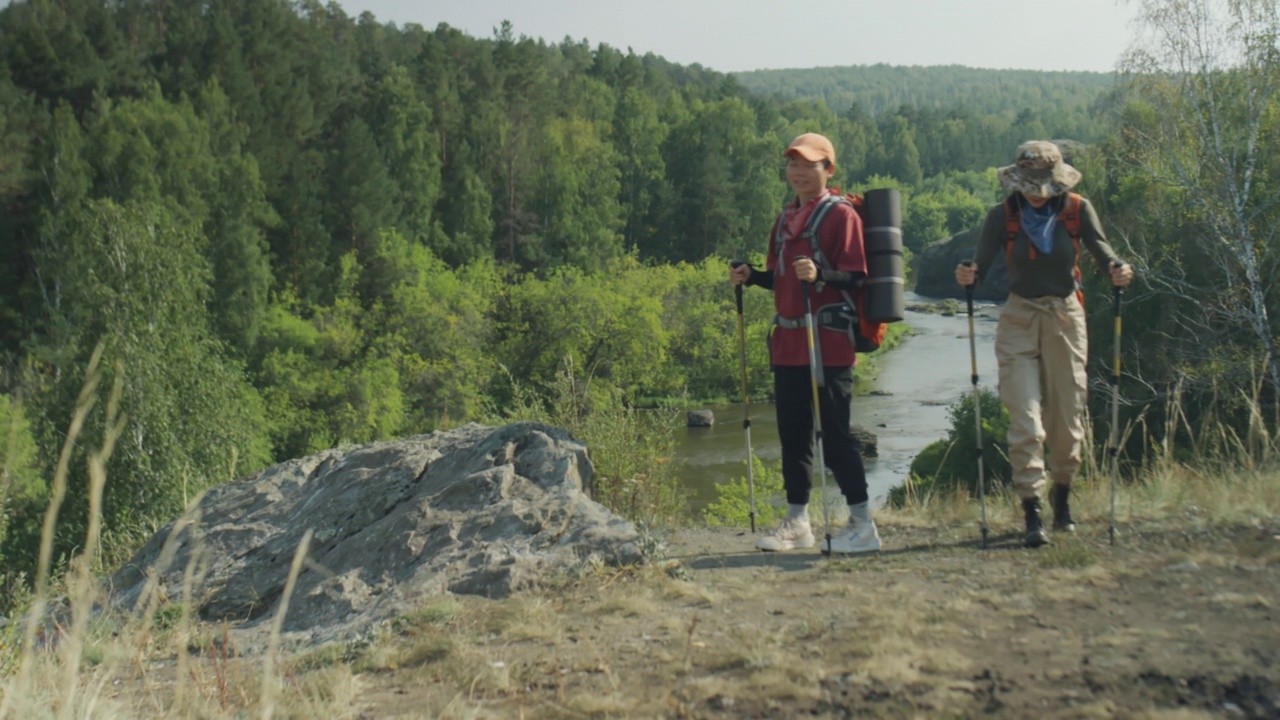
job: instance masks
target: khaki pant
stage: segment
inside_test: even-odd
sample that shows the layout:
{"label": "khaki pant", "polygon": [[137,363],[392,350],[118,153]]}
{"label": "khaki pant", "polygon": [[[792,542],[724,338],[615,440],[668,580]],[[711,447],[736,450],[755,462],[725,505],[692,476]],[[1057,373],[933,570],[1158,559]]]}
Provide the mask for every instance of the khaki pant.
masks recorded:
{"label": "khaki pant", "polygon": [[1011,415],[1007,438],[1014,485],[1022,499],[1036,498],[1044,486],[1046,473],[1044,451],[1047,443],[1049,455],[1049,474],[1055,484],[1070,485],[1080,463],[1084,430],[1082,417],[1087,395],[1086,359],[1087,355],[1087,333],[1084,311],[1074,293],[1066,298],[1048,297],[1029,299],[1011,293],[1000,315],[995,346],[999,370],[999,395]]}

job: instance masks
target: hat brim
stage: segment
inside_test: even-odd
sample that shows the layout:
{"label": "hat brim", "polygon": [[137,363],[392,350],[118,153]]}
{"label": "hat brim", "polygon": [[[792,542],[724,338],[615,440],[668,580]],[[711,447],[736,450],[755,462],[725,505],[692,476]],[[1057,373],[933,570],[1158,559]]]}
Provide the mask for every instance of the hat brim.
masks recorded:
{"label": "hat brim", "polygon": [[810,162],[817,162],[828,158],[826,155],[820,151],[812,148],[804,147],[790,147],[784,153],[784,157],[796,155]]}
{"label": "hat brim", "polygon": [[1030,171],[1015,165],[1004,166],[997,170],[998,179],[1006,191],[1041,197],[1052,197],[1067,192],[1076,186],[1082,178],[1081,173],[1073,167],[1065,163],[1060,163],[1050,170],[1040,171]]}

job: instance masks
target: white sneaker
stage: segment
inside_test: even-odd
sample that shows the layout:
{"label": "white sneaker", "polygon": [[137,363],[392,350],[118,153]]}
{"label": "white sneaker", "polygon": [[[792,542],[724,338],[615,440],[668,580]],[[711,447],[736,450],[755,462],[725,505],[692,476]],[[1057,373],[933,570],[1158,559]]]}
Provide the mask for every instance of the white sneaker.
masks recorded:
{"label": "white sneaker", "polygon": [[881,541],[874,520],[866,521],[851,520],[848,525],[835,534],[830,540],[829,546],[822,549],[823,554],[856,554],[878,552],[881,548]]}
{"label": "white sneaker", "polygon": [[785,519],[770,533],[758,539],[755,544],[758,549],[770,552],[812,547],[815,543],[815,538],[809,520],[806,516],[793,519]]}

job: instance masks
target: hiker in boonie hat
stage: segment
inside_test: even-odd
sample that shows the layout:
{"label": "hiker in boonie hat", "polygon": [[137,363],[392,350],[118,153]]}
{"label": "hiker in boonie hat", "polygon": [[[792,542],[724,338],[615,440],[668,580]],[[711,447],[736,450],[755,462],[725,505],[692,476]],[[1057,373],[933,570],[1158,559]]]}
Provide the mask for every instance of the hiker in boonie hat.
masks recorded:
{"label": "hiker in boonie hat", "polygon": [[1007,439],[1013,485],[1021,501],[1026,525],[1025,546],[1038,548],[1051,542],[1040,515],[1040,497],[1047,485],[1055,531],[1074,531],[1069,501],[1071,486],[1082,459],[1087,382],[1088,337],[1080,268],[1089,260],[1115,288],[1127,287],[1134,275],[1132,266],[1121,261],[1107,241],[1096,212],[1089,200],[1070,190],[1081,181],[1081,172],[1065,162],[1058,143],[1037,139],[1018,145],[1014,164],[997,169],[998,178],[1009,197],[990,208],[979,234],[973,261],[959,263],[954,270],[957,283],[971,293],[999,255],[1008,269],[1008,296],[1000,312],[995,340],[999,396],[1009,412]]}
{"label": "hiker in boonie hat", "polygon": [[1018,146],[1014,164],[999,168],[997,174],[1002,187],[1009,192],[1019,192],[1025,195],[1041,197],[1051,197],[1065,193],[1075,186],[1081,180],[1081,172],[1065,162],[1058,144],[1048,141],[1027,141]]}

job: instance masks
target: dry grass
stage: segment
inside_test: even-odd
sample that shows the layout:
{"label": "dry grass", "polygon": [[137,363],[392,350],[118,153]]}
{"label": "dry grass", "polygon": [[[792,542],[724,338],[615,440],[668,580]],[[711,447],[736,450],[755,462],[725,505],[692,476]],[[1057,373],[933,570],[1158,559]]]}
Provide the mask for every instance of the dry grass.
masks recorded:
{"label": "dry grass", "polygon": [[[468,597],[431,598],[416,612],[386,625],[370,645],[285,652],[277,635],[307,542],[300,544],[267,651],[253,656],[236,654],[225,627],[198,623],[190,606],[151,594],[138,617],[118,618],[94,610],[103,599],[91,576],[102,530],[96,523],[106,462],[115,436],[91,455],[89,498],[95,521],[62,586],[51,586],[46,549],[30,607],[45,607],[59,593],[70,597],[55,627],[38,611],[0,633],[0,720],[162,717],[190,718],[523,717],[625,717],[784,715],[793,707],[824,707],[852,687],[865,696],[909,698],[910,714],[887,709],[882,717],[948,717],[949,708],[981,708],[981,698],[1001,681],[982,676],[986,665],[972,650],[1008,629],[1043,631],[1043,607],[1069,605],[1090,613],[1136,577],[1153,574],[1177,593],[1198,570],[1236,571],[1280,565],[1274,526],[1280,511],[1280,475],[1270,469],[1276,454],[1252,441],[1236,443],[1249,462],[1216,455],[1197,468],[1159,461],[1137,481],[1119,488],[1116,520],[1123,532],[1167,525],[1189,531],[1224,526],[1258,528],[1214,549],[1170,548],[1139,562],[1126,560],[1093,538],[1063,538],[1037,554],[1007,553],[991,561],[946,540],[901,558],[837,559],[790,570],[753,559],[713,582],[681,578],[667,565],[622,570],[603,568],[499,601]],[[1193,641],[1211,631],[1204,618],[1175,616],[1162,628],[1116,626],[1112,632],[1066,638],[1103,661],[1119,663],[1158,642]],[[901,510],[876,512],[888,536],[896,529],[948,527],[951,534],[970,535],[981,519],[976,499],[961,495],[927,498]],[[1163,720],[1211,717],[1195,709],[1120,708],[1113,697],[1083,698],[1051,717],[1140,717]],[[1273,612],[1277,602],[1264,592],[1238,587],[1207,592],[1195,602],[1215,615]],[[1073,495],[1078,517],[1107,518],[1110,505],[1110,476],[1086,472]],[[1001,491],[988,497],[988,522],[994,527],[1019,526],[1021,519],[1014,498]],[[1221,666],[1247,666],[1251,658],[1228,642],[1205,649],[1205,656]],[[92,375],[66,442],[72,443],[98,389]],[[204,570],[199,552],[185,571],[187,589]],[[50,544],[56,506],[46,520],[44,543]],[[65,462],[52,486],[65,494]],[[123,427],[111,409],[109,427]],[[804,585],[789,582],[804,571]]]}

